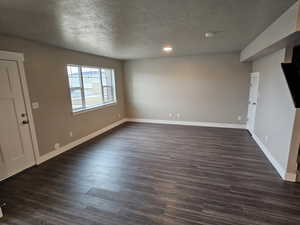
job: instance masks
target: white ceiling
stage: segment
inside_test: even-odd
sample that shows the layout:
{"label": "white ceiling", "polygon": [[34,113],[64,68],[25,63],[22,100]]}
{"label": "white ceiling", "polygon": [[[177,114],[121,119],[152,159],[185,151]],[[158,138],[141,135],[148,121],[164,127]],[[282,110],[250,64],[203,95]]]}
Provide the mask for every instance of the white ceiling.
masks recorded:
{"label": "white ceiling", "polygon": [[[160,49],[165,45],[172,45],[174,49],[173,55],[188,55],[204,53],[236,51],[240,50],[244,47],[285,11],[289,7],[297,0],[0,0],[0,32],[61,47],[89,53],[123,59],[154,57],[165,55]],[[208,31],[222,31],[213,38],[205,39],[204,34]]]}

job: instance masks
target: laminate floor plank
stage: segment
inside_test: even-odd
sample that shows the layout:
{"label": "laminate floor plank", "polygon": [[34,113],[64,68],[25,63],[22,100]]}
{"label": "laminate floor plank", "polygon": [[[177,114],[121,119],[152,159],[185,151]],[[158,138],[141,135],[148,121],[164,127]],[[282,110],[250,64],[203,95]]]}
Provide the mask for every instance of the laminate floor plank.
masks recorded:
{"label": "laminate floor plank", "polygon": [[4,210],[5,216],[0,220],[0,224],[9,225],[145,225],[300,225],[300,184],[282,181],[250,135],[246,130],[233,129],[168,125],[133,123],[126,123],[118,127],[38,166],[29,169],[0,183],[0,199],[8,203]]}

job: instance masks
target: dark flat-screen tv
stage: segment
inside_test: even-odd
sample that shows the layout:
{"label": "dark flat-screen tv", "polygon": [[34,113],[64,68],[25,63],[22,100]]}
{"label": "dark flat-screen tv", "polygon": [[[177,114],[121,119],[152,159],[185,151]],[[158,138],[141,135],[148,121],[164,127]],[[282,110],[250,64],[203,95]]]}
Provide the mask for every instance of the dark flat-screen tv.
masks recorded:
{"label": "dark flat-screen tv", "polygon": [[299,60],[299,65],[297,65],[293,63],[282,63],[282,68],[285,75],[286,80],[288,84],[292,97],[296,108],[300,108],[300,67],[300,62]]}

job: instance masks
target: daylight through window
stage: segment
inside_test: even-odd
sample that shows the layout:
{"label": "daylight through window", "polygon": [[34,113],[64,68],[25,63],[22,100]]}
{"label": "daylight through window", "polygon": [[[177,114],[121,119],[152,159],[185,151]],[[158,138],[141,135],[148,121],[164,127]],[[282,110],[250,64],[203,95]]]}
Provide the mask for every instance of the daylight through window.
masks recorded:
{"label": "daylight through window", "polygon": [[87,66],[71,65],[67,65],[67,69],[69,82],[70,93],[72,104],[72,108],[73,112],[81,111],[90,109],[98,107],[109,104],[116,103],[115,82],[115,75],[113,69],[92,67]]}

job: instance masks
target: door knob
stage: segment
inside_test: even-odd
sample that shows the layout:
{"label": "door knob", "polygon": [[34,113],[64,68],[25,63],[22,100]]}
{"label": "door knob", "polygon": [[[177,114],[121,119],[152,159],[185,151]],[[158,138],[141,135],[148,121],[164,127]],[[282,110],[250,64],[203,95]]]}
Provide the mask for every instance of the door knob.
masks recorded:
{"label": "door knob", "polygon": [[26,125],[24,124],[29,124],[29,121],[28,120],[24,120],[23,119],[22,124]]}

